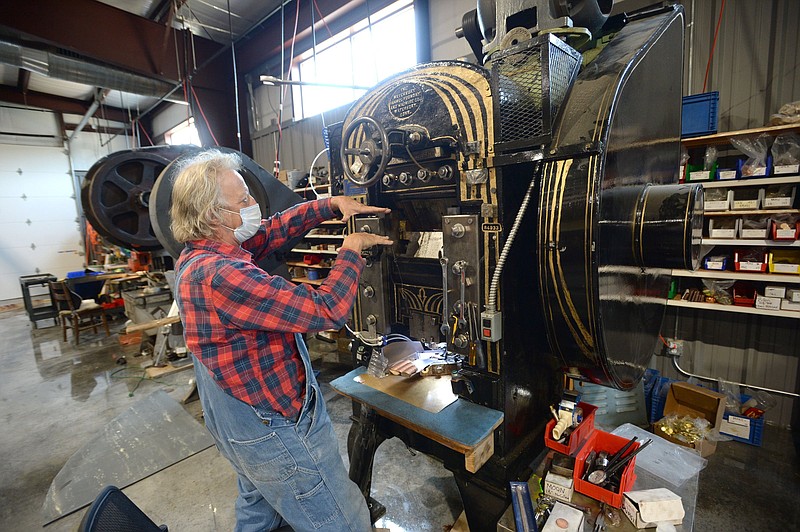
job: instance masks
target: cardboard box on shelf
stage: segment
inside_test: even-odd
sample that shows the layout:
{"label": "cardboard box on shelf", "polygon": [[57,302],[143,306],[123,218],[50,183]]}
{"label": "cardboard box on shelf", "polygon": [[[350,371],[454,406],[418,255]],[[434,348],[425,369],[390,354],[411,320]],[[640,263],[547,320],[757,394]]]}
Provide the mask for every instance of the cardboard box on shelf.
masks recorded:
{"label": "cardboard box on shelf", "polygon": [[789,301],[794,302],[800,303],[800,289],[796,289],[790,288],[791,289],[787,289],[787,292],[786,297]]}
{"label": "cardboard box on shelf", "polygon": [[736,238],[738,227],[738,219],[726,217],[721,218],[713,218],[709,219],[709,238],[731,239]]}
{"label": "cardboard box on shelf", "polygon": [[769,285],[765,287],[765,291],[764,295],[768,297],[784,298],[786,293],[786,286],[773,286]]}
{"label": "cardboard box on shelf", "polygon": [[758,309],[767,310],[780,310],[781,304],[781,299],[777,297],[769,297],[758,294],[756,297],[755,307]]}
{"label": "cardboard box on shelf", "polygon": [[[672,414],[706,419],[711,425],[712,429],[718,429],[721,424],[725,407],[725,395],[683,382],[673,382],[668,391],[664,408],[664,417]],[[675,444],[695,449],[704,457],[709,456],[715,452],[717,442],[707,439],[692,444],[679,440],[660,430],[662,420],[656,423],[654,429],[655,434]]]}
{"label": "cardboard box on shelf", "polygon": [[800,173],[800,165],[796,164],[780,165],[775,164],[774,169],[774,175],[787,175],[796,174]]}
{"label": "cardboard box on shelf", "polygon": [[733,192],[731,189],[721,188],[704,189],[704,210],[709,211],[726,211],[731,209],[733,198]]}
{"label": "cardboard box on shelf", "polygon": [[656,527],[658,523],[665,522],[674,525],[682,524],[685,511],[680,497],[666,488],[651,489],[626,492],[624,500],[623,511],[637,529]]}
{"label": "cardboard box on shelf", "polygon": [[800,311],[800,302],[795,302],[784,298],[781,302],[781,310]]}

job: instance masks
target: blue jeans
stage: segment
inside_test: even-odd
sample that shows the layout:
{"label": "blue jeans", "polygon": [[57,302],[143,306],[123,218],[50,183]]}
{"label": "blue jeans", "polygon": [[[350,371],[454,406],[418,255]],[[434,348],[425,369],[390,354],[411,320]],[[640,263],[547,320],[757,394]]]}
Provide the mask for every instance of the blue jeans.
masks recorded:
{"label": "blue jeans", "polygon": [[267,410],[253,407],[225,393],[216,383],[206,368],[194,357],[196,380],[207,428],[214,438],[220,452],[232,465],[238,476],[238,496],[236,502],[236,531],[244,532],[269,531],[288,524],[297,532],[312,531],[372,531],[366,501],[357,486],[350,480],[340,455],[338,445],[324,401],[309,361],[308,352],[301,336],[295,335],[305,367],[307,385],[304,405],[296,421]]}

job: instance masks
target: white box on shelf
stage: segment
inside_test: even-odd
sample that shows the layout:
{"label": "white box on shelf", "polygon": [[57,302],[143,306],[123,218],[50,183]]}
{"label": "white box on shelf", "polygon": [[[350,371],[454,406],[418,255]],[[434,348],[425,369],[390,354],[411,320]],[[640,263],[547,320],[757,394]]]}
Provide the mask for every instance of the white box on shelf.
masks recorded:
{"label": "white box on shelf", "polygon": [[769,285],[765,287],[765,296],[770,297],[784,298],[786,293],[786,286],[775,286]]}
{"label": "white box on shelf", "polygon": [[800,173],[800,164],[791,164],[789,165],[775,165],[773,173],[776,175],[796,174]]}
{"label": "white box on shelf", "polygon": [[788,288],[790,289],[787,289],[786,297],[789,301],[793,302],[800,303],[800,289]]}
{"label": "white box on shelf", "polygon": [[703,206],[705,211],[723,211],[730,210],[733,198],[733,191],[729,189],[710,189],[704,191],[704,202]]}
{"label": "white box on shelf", "polygon": [[764,208],[790,208],[794,203],[796,191],[796,186],[791,186],[790,192],[787,195],[788,187],[780,185],[774,185],[766,187],[763,204]]}
{"label": "white box on shelf", "polygon": [[[764,218],[761,220],[755,220],[751,217],[747,218],[748,219],[743,218],[738,221],[738,232],[739,238],[746,239],[765,239],[769,237],[769,231],[771,222],[768,218]],[[763,227],[753,227],[756,223],[763,224]]]}
{"label": "white box on shelf", "polygon": [[783,310],[796,311],[800,311],[800,302],[794,302],[784,298],[781,302],[781,309]]}
{"label": "white box on shelf", "polygon": [[739,222],[738,219],[732,219],[729,217],[725,217],[721,218],[709,218],[709,237],[712,238],[726,239],[731,238],[736,238],[739,226]]}
{"label": "white box on shelf", "polygon": [[781,310],[781,299],[776,297],[769,297],[757,294],[755,305],[756,308],[766,310]]}
{"label": "white box on shelf", "polygon": [[733,196],[732,207],[733,210],[755,210],[761,208],[764,196],[764,188],[759,188],[755,196],[746,188],[742,187],[734,192]]}

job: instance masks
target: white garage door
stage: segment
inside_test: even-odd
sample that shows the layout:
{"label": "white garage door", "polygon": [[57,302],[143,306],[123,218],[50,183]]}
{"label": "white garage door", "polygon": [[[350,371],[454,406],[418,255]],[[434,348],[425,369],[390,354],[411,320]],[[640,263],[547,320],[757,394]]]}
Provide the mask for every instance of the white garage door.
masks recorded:
{"label": "white garage door", "polygon": [[62,148],[9,145],[0,145],[0,301],[22,297],[18,277],[39,273],[50,273],[62,278],[67,272],[83,269],[82,248],[68,159]]}

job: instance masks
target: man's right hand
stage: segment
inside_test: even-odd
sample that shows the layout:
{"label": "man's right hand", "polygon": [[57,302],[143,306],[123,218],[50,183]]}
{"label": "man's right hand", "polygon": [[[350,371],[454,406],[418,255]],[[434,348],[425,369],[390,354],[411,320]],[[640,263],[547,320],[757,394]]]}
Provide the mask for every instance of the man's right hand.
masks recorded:
{"label": "man's right hand", "polygon": [[341,246],[344,249],[351,249],[360,254],[365,249],[378,245],[390,245],[394,242],[385,236],[362,232],[358,232],[356,233],[352,233],[346,236]]}

